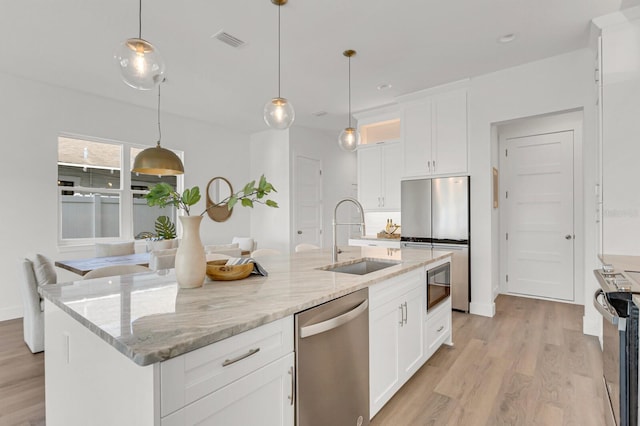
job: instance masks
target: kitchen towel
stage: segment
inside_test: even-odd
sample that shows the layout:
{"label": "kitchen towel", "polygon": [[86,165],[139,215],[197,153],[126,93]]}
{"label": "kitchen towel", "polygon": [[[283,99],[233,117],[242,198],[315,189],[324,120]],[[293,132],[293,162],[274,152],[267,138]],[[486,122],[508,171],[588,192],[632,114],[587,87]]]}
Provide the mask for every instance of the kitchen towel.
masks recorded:
{"label": "kitchen towel", "polygon": [[241,258],[231,258],[227,261],[226,265],[240,265],[250,263],[254,263],[254,268],[252,274],[264,276],[268,276],[268,272],[254,259],[249,257],[245,257]]}

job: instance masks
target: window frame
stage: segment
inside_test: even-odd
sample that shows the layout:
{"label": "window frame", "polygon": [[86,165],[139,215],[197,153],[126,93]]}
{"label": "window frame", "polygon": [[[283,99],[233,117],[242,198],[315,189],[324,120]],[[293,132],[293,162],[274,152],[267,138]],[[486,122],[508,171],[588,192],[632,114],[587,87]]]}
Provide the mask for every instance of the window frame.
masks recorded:
{"label": "window frame", "polygon": [[[142,241],[144,240],[135,240],[133,206],[134,208],[134,194],[147,194],[147,190],[131,189],[131,178],[132,168],[131,149],[134,148],[143,150],[154,146],[121,141],[99,137],[60,132],[57,136],[56,143],[59,150],[60,137],[90,142],[116,145],[120,146],[120,188],[90,188],[79,186],[64,186],[56,185],[57,195],[57,211],[58,215],[57,226],[57,238],[59,247],[67,247],[93,245],[97,242],[113,242],[125,240]],[[115,237],[62,238],[62,192],[70,190],[81,192],[93,192],[103,194],[119,194],[119,236]],[[184,186],[184,175],[176,175],[176,187],[178,192],[182,193]],[[184,163],[184,151],[167,148],[174,152]],[[58,155],[56,155],[56,181],[59,180],[58,162]]]}

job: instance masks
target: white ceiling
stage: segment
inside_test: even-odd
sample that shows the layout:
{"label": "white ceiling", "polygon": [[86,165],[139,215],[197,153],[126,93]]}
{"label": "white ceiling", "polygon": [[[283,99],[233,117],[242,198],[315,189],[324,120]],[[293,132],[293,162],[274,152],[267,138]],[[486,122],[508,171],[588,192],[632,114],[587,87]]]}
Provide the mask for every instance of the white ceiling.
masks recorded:
{"label": "white ceiling", "polygon": [[[352,110],[359,111],[393,102],[395,96],[578,49],[587,45],[590,18],[619,10],[622,0],[322,0],[291,0],[282,9],[282,96],[288,98],[295,106],[297,125],[340,131],[347,123],[347,60],[341,53],[346,49],[355,49],[358,53],[352,60]],[[155,44],[165,58],[167,82],[163,87],[162,110],[248,132],[266,129],[262,116],[263,103],[277,95],[277,9],[269,0],[191,0],[187,1],[143,0],[142,37]],[[133,90],[121,81],[113,57],[116,48],[124,39],[138,36],[138,2],[134,0],[33,0],[17,1],[1,0],[0,23],[1,55],[0,70],[33,79],[155,109],[157,92]],[[210,37],[221,29],[247,42],[237,50]],[[508,33],[517,33],[517,40],[508,44],[497,43],[497,38]],[[375,88],[382,83],[392,84],[392,89],[380,91]],[[315,117],[311,113],[326,110],[327,116]]]}

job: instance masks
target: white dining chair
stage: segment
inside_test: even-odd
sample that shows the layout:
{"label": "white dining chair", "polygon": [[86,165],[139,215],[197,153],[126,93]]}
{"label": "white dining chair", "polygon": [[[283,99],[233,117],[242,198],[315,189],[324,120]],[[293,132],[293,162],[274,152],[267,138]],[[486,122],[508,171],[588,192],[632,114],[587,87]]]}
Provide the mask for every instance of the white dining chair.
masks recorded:
{"label": "white dining chair", "polygon": [[148,268],[140,265],[113,265],[95,269],[89,272],[83,276],[83,280],[86,280],[95,278],[99,278],[122,275],[135,274],[133,273],[148,272],[152,270]]}
{"label": "white dining chair", "polygon": [[31,259],[26,258],[22,259],[21,265],[23,274],[23,281],[20,288],[23,302],[23,338],[32,353],[35,353],[44,351],[44,302],[38,291],[38,286],[50,284],[55,284],[57,280],[57,276],[53,262],[43,255],[37,254]]}
{"label": "white dining chair", "polygon": [[251,253],[251,257],[254,258],[273,256],[279,255],[282,253],[281,252],[275,249],[264,248],[262,249],[258,249],[254,251]]}
{"label": "white dining chair", "polygon": [[297,245],[296,245],[294,250],[295,250],[296,254],[298,252],[307,251],[311,250],[320,249],[320,247],[316,245],[307,243],[301,243]]}
{"label": "white dining chair", "polygon": [[214,253],[223,254],[227,255],[231,257],[240,257],[243,250],[239,247],[239,243],[231,243],[233,244],[211,245],[207,245],[203,248],[205,248],[205,253],[208,254]]}
{"label": "white dining chair", "polygon": [[232,243],[237,243],[239,244],[239,248],[243,251],[254,252],[257,248],[257,243],[253,238],[247,237],[233,237],[232,239]]}
{"label": "white dining chair", "polygon": [[136,253],[135,250],[134,241],[128,242],[106,243],[95,243],[95,253],[96,257],[118,256],[122,256]]}
{"label": "white dining chair", "polygon": [[149,269],[154,270],[154,271],[171,269],[175,267],[175,260],[177,248],[171,248],[173,249],[155,250],[150,252],[149,261]]}

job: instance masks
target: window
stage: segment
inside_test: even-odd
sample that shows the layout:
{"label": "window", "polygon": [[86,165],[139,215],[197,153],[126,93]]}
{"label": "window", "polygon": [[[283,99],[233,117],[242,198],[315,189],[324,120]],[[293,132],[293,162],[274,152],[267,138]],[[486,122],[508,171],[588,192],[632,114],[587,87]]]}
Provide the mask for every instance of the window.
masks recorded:
{"label": "window", "polygon": [[[157,217],[163,215],[169,216],[175,223],[176,212],[174,208],[167,207],[162,209],[147,206],[144,196],[152,186],[159,182],[164,182],[180,190],[181,180],[174,176],[158,176],[140,175],[130,172],[134,159],[143,148],[125,143],[83,139],[61,136],[58,140],[58,161],[59,241],[64,244],[82,241],[93,241],[99,239],[144,239],[155,235],[154,224]],[[128,173],[121,172],[128,169]]]}

